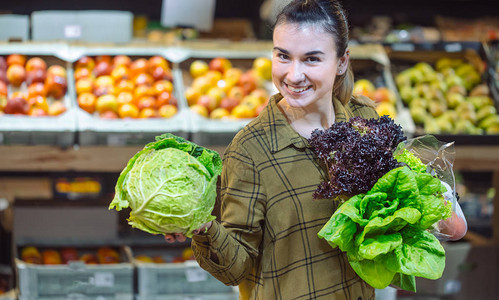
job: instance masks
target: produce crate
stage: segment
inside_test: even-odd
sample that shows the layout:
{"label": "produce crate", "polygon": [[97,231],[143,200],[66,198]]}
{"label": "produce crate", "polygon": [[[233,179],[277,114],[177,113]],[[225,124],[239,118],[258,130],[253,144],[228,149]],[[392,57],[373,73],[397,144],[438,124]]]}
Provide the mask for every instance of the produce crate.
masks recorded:
{"label": "produce crate", "polygon": [[[40,116],[5,114],[0,114],[0,144],[7,145],[52,145],[64,147],[73,146],[76,133],[76,114],[70,94],[67,91],[64,96],[58,101],[63,101],[66,111],[58,115]],[[38,57],[43,59],[48,67],[55,65],[59,65],[65,68],[69,76],[69,65],[64,55],[67,48],[61,44],[59,49],[57,44],[52,45],[20,44],[4,44],[0,46],[0,56],[6,57],[10,54],[18,54],[25,55],[28,60],[33,57]],[[25,80],[20,87],[15,87],[8,85],[8,99],[15,92],[27,93],[28,87]],[[56,101],[52,98],[48,96],[47,101],[49,105]],[[67,76],[65,81],[70,82]]]}
{"label": "produce crate", "polygon": [[[50,265],[42,265],[24,262],[19,258],[15,258],[15,264],[18,280],[19,296],[20,300],[32,300],[93,299],[133,300],[133,266],[128,260],[123,248],[120,248],[120,256],[121,262],[114,264],[86,264],[82,261],[70,261],[66,264]],[[80,254],[90,251],[96,250],[96,248],[86,248],[82,247],[77,249]]]}
{"label": "produce crate", "polygon": [[[401,126],[407,136],[412,136],[415,130],[415,126],[410,117],[409,111],[403,104],[399,96],[391,73],[389,59],[383,47],[378,44],[360,44],[350,46],[350,63],[354,76],[355,81],[354,88],[354,93],[362,94],[370,98],[376,102],[377,110],[380,115],[387,114],[394,119],[395,122]],[[372,89],[372,91],[367,91],[366,87],[362,87],[363,84],[369,86],[367,89]],[[389,91],[389,95],[383,93],[384,88]],[[388,101],[388,97],[393,97],[393,99]]]}
{"label": "produce crate", "polygon": [[[190,139],[194,142],[203,146],[222,145],[228,145],[237,132],[249,123],[254,118],[234,118],[230,116],[217,119],[210,118],[199,114],[189,109],[190,118]],[[250,70],[255,59],[259,57],[265,57],[270,58],[270,48],[269,51],[251,51],[229,50],[224,51],[216,50],[191,50],[189,58],[183,61],[179,65],[179,69],[181,73],[182,86],[181,95],[184,103],[188,103],[186,96],[186,92],[194,81],[189,71],[191,65],[194,61],[199,60],[209,63],[213,58],[222,57],[228,59],[231,63],[233,68],[238,68],[244,72]],[[263,81],[263,88],[269,96],[277,92],[270,81]],[[225,95],[229,95],[228,91]]]}
{"label": "produce crate", "polygon": [[[188,135],[189,115],[186,111],[186,106],[182,100],[180,93],[181,88],[177,79],[176,71],[172,65],[172,61],[168,60],[169,64],[172,69],[173,85],[174,86],[172,94],[178,101],[178,111],[174,116],[167,118],[163,117],[149,118],[131,118],[121,119],[114,116],[110,118],[102,118],[96,112],[91,114],[81,108],[77,102],[77,90],[75,80],[75,63],[73,63],[71,71],[71,79],[70,92],[75,102],[77,121],[77,143],[82,146],[95,145],[142,145],[154,141],[156,136],[169,132],[187,139]],[[148,59],[154,56],[159,56],[163,57],[165,53],[157,49],[139,48],[123,48],[83,48],[77,51],[80,55],[75,61],[81,57],[86,56],[94,57],[100,55],[108,55],[112,57],[119,55],[125,55],[134,60],[141,58]]]}
{"label": "produce crate", "polygon": [[[477,42],[442,42],[419,44],[404,43],[390,44],[385,46],[390,59],[391,69],[397,88],[400,97],[411,112],[411,116],[416,126],[415,135],[433,134],[441,141],[452,142],[462,145],[499,144],[499,135],[485,124],[499,124],[499,117],[497,113],[497,100],[491,91],[487,60],[482,44]],[[480,111],[484,107],[492,112]],[[473,89],[480,84],[481,90]],[[448,96],[457,93],[462,96]],[[491,117],[488,121],[484,123],[486,117]],[[469,65],[475,71],[470,71]],[[411,67],[417,71],[409,70]],[[434,70],[429,70],[428,65]]]}
{"label": "produce crate", "polygon": [[[182,259],[183,254],[185,257],[185,249],[190,250],[190,248],[168,248],[135,247],[130,252],[133,256],[132,261],[137,271],[137,295],[138,299],[231,299],[237,299],[237,293],[232,286],[226,286],[200,267],[195,260],[186,260]],[[166,263],[154,263],[142,261],[136,258],[143,255],[154,258],[161,257]],[[180,261],[173,264],[172,261]]]}

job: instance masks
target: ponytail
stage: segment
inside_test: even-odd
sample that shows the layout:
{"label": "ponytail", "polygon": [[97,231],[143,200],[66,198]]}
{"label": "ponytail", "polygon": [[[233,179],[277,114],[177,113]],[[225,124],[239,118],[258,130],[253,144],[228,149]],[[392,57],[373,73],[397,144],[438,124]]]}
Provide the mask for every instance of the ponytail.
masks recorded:
{"label": "ponytail", "polygon": [[344,105],[348,104],[352,96],[353,90],[354,80],[354,76],[350,64],[348,64],[346,72],[343,74],[336,76],[333,88],[333,95],[337,97],[340,102]]}

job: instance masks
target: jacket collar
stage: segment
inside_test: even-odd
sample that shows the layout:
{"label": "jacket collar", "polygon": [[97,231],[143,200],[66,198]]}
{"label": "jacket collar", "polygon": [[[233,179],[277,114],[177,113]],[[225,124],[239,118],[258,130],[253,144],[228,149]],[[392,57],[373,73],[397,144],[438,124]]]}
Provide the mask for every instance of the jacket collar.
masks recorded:
{"label": "jacket collar", "polygon": [[[291,126],[284,115],[279,109],[277,103],[284,97],[279,93],[272,96],[269,100],[269,102],[265,110],[261,114],[263,127],[270,145],[270,149],[272,153],[275,153],[291,145],[292,145],[299,149],[305,148],[309,146],[308,140],[298,134]],[[335,123],[348,120],[353,116],[351,111],[347,108],[337,99],[333,97],[333,102],[335,113]]]}

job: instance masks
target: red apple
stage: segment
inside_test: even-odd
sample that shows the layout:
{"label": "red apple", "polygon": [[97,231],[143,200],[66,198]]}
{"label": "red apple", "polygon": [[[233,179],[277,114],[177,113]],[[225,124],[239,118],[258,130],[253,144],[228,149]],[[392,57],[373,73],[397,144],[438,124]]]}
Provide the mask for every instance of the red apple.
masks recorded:
{"label": "red apple", "polygon": [[169,67],[168,63],[166,59],[160,56],[154,56],[150,58],[149,58],[147,63],[148,65],[149,72],[151,72],[158,67],[161,67],[165,69],[169,69]]}
{"label": "red apple", "polygon": [[8,66],[14,65],[16,64],[24,67],[26,62],[26,57],[25,55],[15,54],[10,54],[12,55],[8,55],[6,61]]}
{"label": "red apple", "polygon": [[232,64],[231,63],[228,59],[220,57],[219,57],[212,59],[209,63],[209,69],[212,70],[218,71],[222,74],[224,74],[228,69],[232,68]]}
{"label": "red apple", "polygon": [[95,67],[95,62],[93,58],[89,56],[82,56],[75,64],[75,69],[84,68],[91,70]]}
{"label": "red apple", "polygon": [[59,99],[61,98],[65,95],[67,87],[67,82],[65,77],[57,76],[48,76],[45,82],[45,87],[47,94],[47,96],[51,96],[55,98],[55,99]]}
{"label": "red apple", "polygon": [[244,72],[241,76],[238,83],[238,86],[240,86],[245,94],[246,95],[248,94],[257,88],[257,83],[251,71],[251,70]]}
{"label": "red apple", "polygon": [[8,94],[8,89],[6,84],[2,81],[0,81],[0,96],[7,96]]}
{"label": "red apple", "polygon": [[26,73],[26,83],[29,85],[39,82],[40,83],[44,83],[46,79],[46,74],[48,73],[44,70],[40,69],[36,69]]}
{"label": "red apple", "polygon": [[151,74],[155,81],[164,80],[173,81],[173,77],[170,69],[166,69],[162,67],[156,67],[151,73]]}
{"label": "red apple", "polygon": [[98,264],[98,261],[96,255],[89,253],[85,253],[87,254],[83,254],[80,258],[80,261],[82,261],[86,264]]}
{"label": "red apple", "polygon": [[23,66],[22,66],[18,64],[13,64],[8,67],[6,75],[8,80],[10,84],[17,87],[19,86],[25,81],[26,77],[26,72]]}
{"label": "red apple", "polygon": [[95,57],[95,61],[96,65],[102,61],[105,61],[111,65],[112,63],[112,59],[110,55],[100,55]]}
{"label": "red apple", "polygon": [[226,109],[229,112],[231,112],[233,108],[240,104],[240,102],[238,99],[229,97],[226,97],[222,99],[220,104],[219,107],[222,108]]}
{"label": "red apple", "polygon": [[28,98],[34,97],[35,96],[39,96],[46,97],[47,93],[46,89],[44,84],[40,82],[35,82],[37,83],[32,83],[32,84],[28,86]]}
{"label": "red apple", "polygon": [[79,95],[77,99],[78,104],[80,108],[86,111],[91,114],[95,113],[96,103],[96,99],[97,99],[95,95],[91,93],[84,93],[80,95]]}
{"label": "red apple", "polygon": [[47,70],[47,77],[51,75],[58,76],[66,78],[67,75],[66,70],[65,68],[59,65],[51,65]]}
{"label": "red apple", "polygon": [[93,71],[96,77],[108,75],[110,75],[112,71],[112,67],[110,63],[106,61],[100,61],[99,64],[98,62],[93,70]]}
{"label": "red apple", "polygon": [[0,81],[5,82],[3,83],[8,83],[7,75],[6,74],[6,70],[0,69]]}
{"label": "red apple", "polygon": [[197,104],[203,106],[207,108],[208,112],[210,112],[216,108],[217,108],[217,100],[207,95],[201,95],[198,99],[196,103]]}
{"label": "red apple", "polygon": [[105,119],[118,119],[119,117],[117,113],[113,111],[111,111],[107,110],[109,111],[105,111],[99,114],[100,118]]}
{"label": "red apple", "polygon": [[28,114],[33,117],[37,117],[48,116],[48,112],[45,110],[41,108],[37,107],[34,107],[30,109]]}
{"label": "red apple", "polygon": [[156,102],[156,106],[159,107],[160,107],[164,105],[172,105],[177,107],[178,106],[177,99],[174,97],[173,97],[171,93],[167,92],[161,92],[157,97]]}
{"label": "red apple", "polygon": [[6,114],[27,114],[29,111],[29,105],[26,99],[19,97],[15,97],[7,100],[7,102],[5,106],[4,111]]}
{"label": "red apple", "polygon": [[137,107],[138,105],[139,110],[142,110],[146,108],[155,108],[156,106],[156,99],[153,97],[144,97],[140,99],[139,99],[138,103]]}
{"label": "red apple", "polygon": [[154,80],[152,76],[147,73],[139,73],[134,79],[134,84],[137,86],[144,85],[151,86],[154,82]]}
{"label": "red apple", "polygon": [[34,58],[30,58],[26,63],[26,71],[28,72],[39,69],[44,70],[48,69],[47,68],[47,65],[45,61],[42,59],[38,57],[32,57]]}
{"label": "red apple", "polygon": [[134,77],[141,73],[146,73],[147,71],[147,60],[144,58],[140,58],[134,61],[133,61],[130,67],[131,76]]}
{"label": "red apple", "polygon": [[7,63],[4,57],[2,56],[0,56],[0,70],[6,71],[7,69]]}
{"label": "red apple", "polygon": [[114,67],[121,66],[130,67],[132,61],[130,57],[125,55],[118,55],[114,57],[112,61]]}
{"label": "red apple", "polygon": [[60,250],[62,258],[63,263],[67,263],[70,261],[75,261],[79,260],[78,253],[76,249],[74,248],[64,248]]}
{"label": "red apple", "polygon": [[76,81],[83,78],[92,78],[93,76],[92,72],[90,69],[86,68],[79,68],[75,70],[74,77]]}
{"label": "red apple", "polygon": [[56,116],[61,114],[65,112],[66,111],[66,107],[64,103],[63,102],[59,100],[60,101],[54,101],[49,107],[48,114],[52,116]]}

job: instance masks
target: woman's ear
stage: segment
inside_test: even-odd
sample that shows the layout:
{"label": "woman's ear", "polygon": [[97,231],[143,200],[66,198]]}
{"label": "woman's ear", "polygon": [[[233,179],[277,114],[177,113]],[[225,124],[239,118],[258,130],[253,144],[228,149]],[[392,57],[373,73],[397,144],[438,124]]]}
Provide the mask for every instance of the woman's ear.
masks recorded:
{"label": "woman's ear", "polygon": [[346,71],[348,67],[349,59],[349,49],[347,48],[344,55],[340,58],[338,62],[337,75],[341,76],[341,75],[345,74]]}

